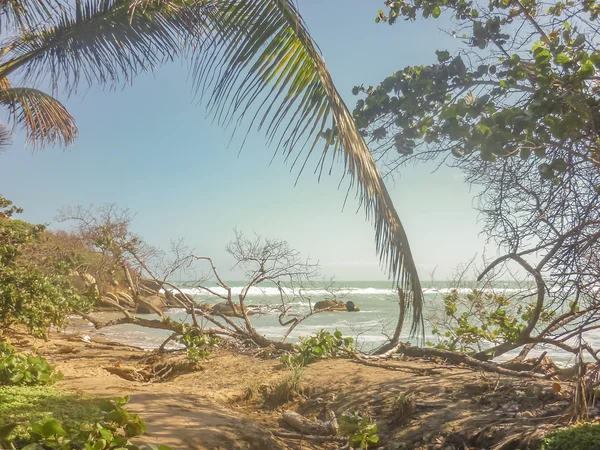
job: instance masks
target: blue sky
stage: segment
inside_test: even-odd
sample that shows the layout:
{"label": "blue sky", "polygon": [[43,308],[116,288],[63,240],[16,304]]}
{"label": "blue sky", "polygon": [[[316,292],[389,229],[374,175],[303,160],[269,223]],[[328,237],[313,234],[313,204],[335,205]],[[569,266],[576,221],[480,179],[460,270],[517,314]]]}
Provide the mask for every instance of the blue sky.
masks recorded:
{"label": "blue sky", "polygon": [[[320,262],[326,275],[341,280],[382,280],[386,278],[376,258],[372,224],[366,222],[362,211],[356,212],[357,203],[352,197],[342,212],[345,188],[338,190],[341,169],[318,183],[309,166],[294,188],[296,176],[279,157],[270,165],[273,149],[267,147],[261,133],[253,131],[238,158],[239,145],[228,146],[231,132],[213,125],[193,99],[185,61],[176,61],[152,73],[137,77],[132,85],[114,91],[92,88],[83,95],[60,98],[77,120],[81,137],[68,151],[50,148],[33,154],[24,148],[23,137],[17,135],[13,147],[0,154],[0,192],[25,209],[24,220],[52,224],[57,210],[66,205],[116,203],[136,213],[133,229],[153,245],[167,246],[171,238],[183,238],[200,253],[213,256],[227,279],[239,279],[239,273],[229,270],[233,263],[223,251],[235,228],[285,240],[304,254]],[[299,8],[322,52],[335,83],[352,110],[355,100],[350,91],[355,84],[374,84],[406,65],[431,63],[436,49],[454,49],[455,42],[437,28],[451,26],[438,21],[403,22],[391,27],[373,21],[383,2],[378,0],[299,1]],[[388,187],[406,229],[422,279],[427,279],[435,266],[437,279],[450,278],[456,266],[482,251],[484,241],[473,205],[473,194],[457,172],[446,168],[432,174],[433,166],[404,167]]]}

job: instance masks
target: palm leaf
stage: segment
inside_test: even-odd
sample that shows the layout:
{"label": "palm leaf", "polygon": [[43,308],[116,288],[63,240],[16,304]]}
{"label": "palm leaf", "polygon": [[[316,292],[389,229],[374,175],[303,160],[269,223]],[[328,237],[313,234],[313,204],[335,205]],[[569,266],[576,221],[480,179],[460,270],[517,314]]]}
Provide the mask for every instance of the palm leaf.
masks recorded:
{"label": "palm leaf", "polygon": [[377,251],[389,274],[402,286],[413,306],[413,332],[422,326],[423,297],[420,282],[407,237],[374,159],[335,86],[321,56],[308,32],[300,15],[291,0],[229,0],[217,2],[215,8],[202,10],[209,28],[193,61],[193,72],[196,89],[201,93],[209,92],[206,103],[218,122],[224,125],[234,123],[237,127],[247,115],[251,125],[265,130],[269,142],[276,142],[276,153],[281,152],[296,164],[303,149],[306,156],[302,162],[301,172],[311,154],[319,145],[322,149],[317,169],[320,177],[328,154],[332,157],[340,156],[367,216],[374,222]]}
{"label": "palm leaf", "polygon": [[11,134],[9,130],[4,124],[0,123],[0,151],[2,151],[8,148],[12,142],[11,138]]}
{"label": "palm leaf", "polygon": [[65,5],[56,0],[5,0],[0,3],[0,32],[4,33],[24,28],[34,27],[46,21],[55,15],[57,11],[64,9]]}
{"label": "palm leaf", "polygon": [[[69,145],[77,136],[77,127],[73,118],[60,102],[41,91],[30,88],[16,88],[0,89],[0,103],[8,107],[12,122],[25,128],[26,132],[26,142],[35,148],[41,145],[53,144],[58,143],[63,146]],[[0,142],[8,137],[3,134],[4,129],[0,129]]]}
{"label": "palm leaf", "polygon": [[0,53],[3,57],[0,66],[0,77],[5,77],[18,70],[24,83],[50,82],[53,88],[63,87],[68,93],[74,92],[80,83],[117,85],[122,82],[127,82],[140,72],[152,70],[166,60],[170,60],[180,51],[183,33],[189,33],[189,24],[185,22],[182,10],[164,7],[141,10],[132,16],[130,12],[131,2],[124,0],[77,0],[74,6],[62,11],[49,23],[38,29],[26,30],[3,43]]}

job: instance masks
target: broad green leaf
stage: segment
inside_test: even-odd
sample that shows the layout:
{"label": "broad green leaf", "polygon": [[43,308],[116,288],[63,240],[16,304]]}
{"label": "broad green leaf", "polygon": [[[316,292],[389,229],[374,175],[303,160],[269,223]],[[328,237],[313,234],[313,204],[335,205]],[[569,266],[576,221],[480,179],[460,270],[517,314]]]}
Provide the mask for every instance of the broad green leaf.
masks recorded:
{"label": "broad green leaf", "polygon": [[586,61],[586,62],[582,64],[578,72],[581,75],[587,78],[593,76],[595,73],[595,69],[594,64],[590,61]]}
{"label": "broad green leaf", "polygon": [[561,53],[556,56],[556,60],[557,64],[562,65],[566,65],[570,63],[571,61],[569,57],[564,53]]}
{"label": "broad green leaf", "polygon": [[61,423],[54,419],[49,419],[43,424],[42,429],[44,437],[49,438],[47,437],[62,436],[66,436],[66,433],[61,424]]}
{"label": "broad green leaf", "polygon": [[13,431],[17,426],[16,422],[11,424],[9,424],[0,426],[0,439],[6,439]]}

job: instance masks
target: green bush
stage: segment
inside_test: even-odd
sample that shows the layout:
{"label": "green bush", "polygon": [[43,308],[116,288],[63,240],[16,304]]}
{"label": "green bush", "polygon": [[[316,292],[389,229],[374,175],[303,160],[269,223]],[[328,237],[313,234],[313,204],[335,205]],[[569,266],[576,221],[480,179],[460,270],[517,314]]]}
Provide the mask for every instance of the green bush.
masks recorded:
{"label": "green bush", "polygon": [[[84,295],[76,290],[66,275],[73,264],[66,259],[46,261],[43,255],[35,253],[25,260],[20,259],[23,251],[34,248],[39,242],[46,227],[12,219],[0,213],[0,329],[16,324],[25,325],[35,337],[45,337],[48,329],[53,326],[61,328],[67,325],[67,316],[77,311],[87,312],[96,300],[93,296]],[[7,200],[0,196],[0,209]]]}
{"label": "green bush", "polygon": [[[425,342],[428,346],[471,354],[482,351],[487,343],[495,345],[507,342],[515,342],[531,320],[535,307],[534,303],[525,304],[513,303],[508,297],[478,289],[474,289],[464,294],[457,289],[453,289],[443,296],[444,308],[442,317],[437,317],[432,320],[432,334],[436,336],[438,342]],[[539,323],[545,323],[551,320],[554,313],[550,311],[543,311],[539,318]]]}
{"label": "green bush", "polygon": [[297,367],[304,367],[313,362],[319,359],[329,357],[335,357],[353,350],[354,339],[350,337],[344,338],[338,329],[333,334],[325,330],[321,330],[314,335],[306,338],[299,338],[300,342],[294,346],[294,351],[285,355],[280,358],[281,362],[288,367],[292,368]]}
{"label": "green bush", "polygon": [[356,448],[367,449],[373,445],[379,443],[379,438],[377,434],[377,425],[368,415],[362,416],[357,413],[353,414],[345,413],[339,417],[339,431],[342,436],[348,437],[348,441],[350,448]]}
{"label": "green bush", "polygon": [[[102,415],[101,419],[97,421],[89,421],[74,426],[60,421],[54,418],[47,418],[42,421],[30,423],[24,435],[18,436],[13,432],[18,428],[18,423],[6,423],[0,426],[0,445],[9,449],[36,450],[65,450],[70,449],[103,450],[119,449],[138,450],[151,449],[155,447],[134,445],[130,439],[146,433],[146,426],[140,417],[122,408],[130,398],[126,397],[109,400],[101,400],[98,405]],[[171,450],[167,446],[158,446],[158,450]]]}
{"label": "green bush", "polygon": [[201,333],[191,327],[184,325],[184,333],[178,339],[179,342],[185,346],[188,360],[193,363],[196,364],[202,360],[207,359],[211,352],[210,348],[218,345],[220,341],[219,338],[209,335]]}
{"label": "green bush", "polygon": [[10,345],[4,342],[0,342],[0,386],[5,386],[9,385],[17,386],[50,385],[59,380],[63,376],[59,372],[55,371],[54,367],[47,362],[45,358],[24,353],[19,353]]}
{"label": "green bush", "polygon": [[25,325],[35,337],[45,337],[49,328],[53,326],[63,329],[67,324],[67,316],[78,311],[87,312],[94,302],[90,297],[80,294],[72,285],[66,277],[59,275],[45,275],[37,270],[18,267],[0,268],[0,327],[6,327],[16,324]]}
{"label": "green bush", "polygon": [[539,450],[600,450],[600,424],[583,423],[569,428],[559,429],[548,434],[543,440]]}
{"label": "green bush", "polygon": [[0,417],[4,422],[17,425],[12,434],[16,437],[28,436],[27,430],[30,423],[43,422],[51,418],[67,424],[70,428],[77,428],[86,423],[94,423],[102,419],[103,414],[100,408],[100,399],[78,394],[69,393],[58,388],[49,386],[6,386],[0,388]]}

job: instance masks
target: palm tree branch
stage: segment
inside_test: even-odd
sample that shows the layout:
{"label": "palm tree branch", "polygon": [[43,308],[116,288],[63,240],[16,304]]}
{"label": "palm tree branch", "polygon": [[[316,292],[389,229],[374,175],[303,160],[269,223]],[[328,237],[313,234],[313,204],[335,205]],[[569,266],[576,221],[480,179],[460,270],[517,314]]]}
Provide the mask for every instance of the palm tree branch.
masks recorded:
{"label": "palm tree branch", "polygon": [[5,34],[16,31],[21,29],[34,27],[50,19],[59,11],[64,9],[67,5],[59,0],[4,0],[0,5],[0,32]]}
{"label": "palm tree branch", "polygon": [[165,61],[171,59],[181,51],[182,36],[190,31],[181,10],[166,7],[141,10],[132,16],[130,12],[131,3],[126,0],[77,0],[75,7],[65,10],[50,24],[38,31],[24,31],[4,44],[0,54],[5,57],[0,65],[0,77],[5,77],[18,70],[23,76],[23,81],[49,80],[53,88],[61,85],[69,92],[73,92],[82,80],[90,85],[95,83],[116,85],[123,78],[127,82],[140,72],[153,69]]}
{"label": "palm tree branch", "polygon": [[0,104],[7,106],[13,124],[24,127],[26,131],[26,142],[32,145],[34,149],[41,145],[54,144],[58,143],[62,146],[68,146],[77,137],[77,127],[74,119],[61,103],[49,95],[36,89],[17,87],[13,87],[0,90]]}
{"label": "palm tree branch", "polygon": [[[360,134],[298,12],[291,0],[229,0],[220,2],[209,14],[210,33],[206,34],[202,51],[195,55],[193,75],[196,89],[201,93],[211,92],[205,103],[219,124],[239,127],[247,114],[251,114],[250,128],[266,129],[268,142],[277,142],[276,152],[283,151],[287,160],[299,148],[307,155],[301,170],[305,167],[308,157],[324,142],[317,169],[321,174],[328,154],[335,158],[341,156],[352,187],[356,187],[360,203],[375,226],[376,247],[382,263],[389,271],[390,276],[404,289],[413,306],[413,332],[422,326],[422,311],[423,299],[421,285],[406,234],[380,173],[364,139]],[[293,164],[300,158],[298,153]]]}

